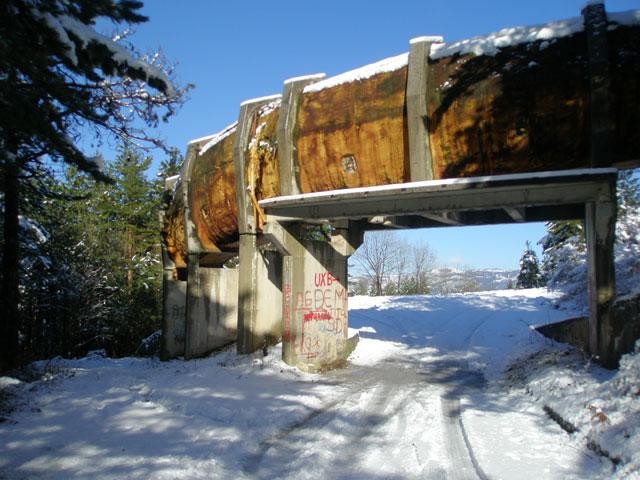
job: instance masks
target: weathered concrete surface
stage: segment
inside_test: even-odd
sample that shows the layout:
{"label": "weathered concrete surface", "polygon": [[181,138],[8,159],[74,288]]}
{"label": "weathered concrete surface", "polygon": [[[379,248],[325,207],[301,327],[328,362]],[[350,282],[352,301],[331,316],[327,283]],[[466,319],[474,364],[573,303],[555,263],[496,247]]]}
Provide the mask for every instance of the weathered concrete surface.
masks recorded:
{"label": "weathered concrete surface", "polygon": [[587,247],[588,281],[588,297],[590,317],[589,326],[589,352],[597,357],[598,361],[608,368],[616,368],[620,354],[616,347],[616,329],[614,325],[613,305],[615,298],[615,269],[613,251],[615,236],[616,208],[615,184],[612,180],[607,187],[603,184],[601,194],[597,201],[587,203],[585,207],[585,228]]}
{"label": "weathered concrete surface", "polygon": [[184,355],[185,347],[186,294],[187,288],[187,281],[173,278],[173,270],[165,270],[163,281],[163,315],[162,330],[163,334],[161,352],[161,356],[166,359]]}
{"label": "weathered concrete surface", "polygon": [[330,243],[310,240],[304,240],[290,247],[290,254],[284,260],[283,309],[283,360],[289,364],[295,365],[304,370],[316,371],[334,367],[345,360],[347,347],[347,257],[338,253]]}
{"label": "weathered concrete surface", "polygon": [[[633,351],[635,343],[640,337],[640,295],[618,298],[613,305],[613,319],[611,328],[613,337],[612,341],[615,347],[614,355],[612,359],[611,368],[617,367],[620,357],[625,354]],[[553,340],[573,345],[586,352],[589,350],[589,318],[581,317],[541,326],[535,329]]]}
{"label": "weathered concrete surface", "polygon": [[237,317],[238,271],[234,269],[220,268],[199,268],[198,277],[199,296],[189,296],[189,309],[186,324],[185,358],[192,358],[202,356],[215,349],[235,341],[237,336]]}
{"label": "weathered concrete surface", "polygon": [[239,280],[239,287],[236,300],[238,304],[238,340],[237,349],[239,353],[251,353],[268,345],[274,344],[282,335],[282,297],[281,290],[282,260],[277,252],[262,251],[258,248],[256,235],[243,233],[240,237],[240,264],[238,270]]}
{"label": "weathered concrete surface", "polygon": [[567,343],[575,346],[581,350],[586,352],[589,344],[589,321],[588,317],[579,317],[565,320],[558,322],[536,327],[536,330],[545,336],[561,343]]}

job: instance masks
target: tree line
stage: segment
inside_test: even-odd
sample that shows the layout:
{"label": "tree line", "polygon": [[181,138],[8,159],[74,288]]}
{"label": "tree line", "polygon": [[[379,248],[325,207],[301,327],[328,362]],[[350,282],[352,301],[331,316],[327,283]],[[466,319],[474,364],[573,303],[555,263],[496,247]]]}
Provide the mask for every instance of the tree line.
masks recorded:
{"label": "tree line", "polygon": [[[159,330],[162,311],[161,256],[159,241],[159,210],[164,182],[149,179],[149,170],[152,159],[130,145],[122,145],[114,161],[107,165],[104,172],[114,181],[107,184],[99,183],[91,176],[73,167],[65,168],[62,174],[47,180],[50,195],[43,200],[37,196],[25,195],[20,220],[20,242],[22,246],[19,268],[20,299],[18,328],[21,336],[20,347],[22,359],[47,358],[58,355],[67,357],[80,356],[91,350],[104,348],[109,355],[120,356],[141,353],[141,340]],[[159,176],[178,174],[181,158],[175,155],[162,163]]]}
{"label": "tree line", "polygon": [[457,271],[447,268],[438,268],[438,274],[434,275],[438,257],[426,241],[409,242],[393,231],[384,230],[366,233],[362,246],[355,252],[350,265],[357,276],[351,283],[351,293],[358,295],[398,295],[445,294],[478,291],[480,286],[471,269],[467,268]]}
{"label": "tree line", "polygon": [[[169,148],[149,131],[170,118],[182,104],[191,85],[178,86],[173,77],[173,69],[160,52],[141,54],[127,38],[130,27],[149,20],[139,12],[143,4],[135,0],[3,0],[0,4],[0,179],[2,207],[2,276],[0,336],[0,371],[16,366],[33,355],[66,354],[105,335],[126,341],[131,314],[124,314],[122,305],[151,301],[136,284],[136,272],[154,261],[147,244],[140,253],[129,247],[139,241],[140,220],[148,211],[118,211],[115,206],[130,194],[135,196],[143,193],[123,191],[125,178],[130,178],[124,163],[103,170],[98,152],[105,142],[124,144],[121,161],[128,157],[128,144],[140,148]],[[97,23],[117,29],[111,36],[96,32]],[[110,214],[108,224],[99,223],[94,213]],[[97,187],[102,193],[94,198],[88,193]],[[123,273],[124,285],[114,279]],[[90,144],[90,152],[78,147]],[[93,315],[93,323],[81,319]],[[126,260],[116,258],[130,253]]]}

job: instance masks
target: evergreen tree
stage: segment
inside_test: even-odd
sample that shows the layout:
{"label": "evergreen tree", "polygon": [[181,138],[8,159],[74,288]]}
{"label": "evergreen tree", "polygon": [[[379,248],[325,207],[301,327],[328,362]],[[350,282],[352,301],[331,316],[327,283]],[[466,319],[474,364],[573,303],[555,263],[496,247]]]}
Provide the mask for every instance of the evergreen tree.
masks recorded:
{"label": "evergreen tree", "polygon": [[516,288],[533,288],[538,287],[542,284],[537,257],[531,246],[530,242],[527,242],[523,253],[520,260],[520,271],[517,278]]}
{"label": "evergreen tree", "polygon": [[[578,296],[586,292],[586,243],[583,223],[575,221],[549,222],[547,226],[548,234],[539,242],[543,248],[542,270],[547,284],[553,288],[562,288],[569,296]],[[633,280],[640,271],[640,237],[639,233],[640,217],[640,182],[639,169],[623,171],[618,172],[617,193],[617,214],[615,252],[616,260],[616,276],[617,288],[619,292],[632,288]]]}
{"label": "evergreen tree", "polygon": [[115,180],[115,184],[106,189],[100,202],[100,216],[103,220],[104,233],[110,244],[104,254],[106,263],[115,266],[114,287],[117,288],[121,314],[115,316],[111,323],[113,337],[110,353],[117,355],[133,353],[140,340],[159,328],[161,311],[161,275],[158,220],[159,194],[145,175],[152,160],[129,146],[123,146],[109,173]]}
{"label": "evergreen tree", "polygon": [[141,340],[159,328],[161,308],[161,268],[159,258],[157,212],[160,196],[146,176],[151,159],[129,147],[121,147],[117,160],[106,170],[116,183],[95,188],[95,180],[73,168],[69,168],[63,181],[48,187],[58,195],[48,201],[45,209],[37,209],[27,222],[23,220],[25,234],[21,275],[21,329],[23,350],[31,358],[56,355],[71,356],[83,355],[90,349],[105,348],[109,354],[117,356],[134,354]]}
{"label": "evergreen tree", "polygon": [[538,242],[542,248],[542,258],[541,271],[543,284],[546,284],[553,279],[555,275],[559,273],[559,266],[563,264],[567,258],[575,258],[583,254],[586,249],[585,236],[582,222],[578,221],[554,221],[546,223],[547,235]]}
{"label": "evergreen tree", "polygon": [[153,147],[162,143],[146,135],[143,128],[156,126],[160,120],[169,118],[181,102],[187,89],[175,89],[169,77],[170,72],[161,56],[143,57],[131,45],[99,35],[93,30],[97,20],[105,20],[117,25],[136,24],[148,20],[138,12],[143,3],[133,0],[5,0],[0,3],[0,171],[3,205],[2,300],[3,317],[0,326],[0,370],[16,364],[19,352],[19,304],[20,230],[19,215],[25,188],[40,181],[37,190],[43,190],[44,161],[65,162],[106,182],[110,178],[101,171],[99,163],[82,152],[75,144],[76,139],[93,131],[98,142],[107,135],[124,139],[132,137]]}

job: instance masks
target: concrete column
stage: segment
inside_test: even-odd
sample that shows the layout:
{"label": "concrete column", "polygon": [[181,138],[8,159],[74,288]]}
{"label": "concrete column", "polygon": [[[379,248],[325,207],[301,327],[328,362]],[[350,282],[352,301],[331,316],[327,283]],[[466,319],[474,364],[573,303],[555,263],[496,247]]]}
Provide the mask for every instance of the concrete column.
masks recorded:
{"label": "concrete column", "polygon": [[193,358],[196,340],[196,336],[200,319],[201,311],[198,307],[202,296],[202,290],[200,286],[200,276],[199,253],[188,253],[187,283],[186,307],[185,330],[185,350],[184,355],[185,359]]}
{"label": "concrete column", "polygon": [[618,345],[619,329],[615,324],[613,312],[613,302],[615,298],[615,283],[614,248],[616,212],[615,185],[612,181],[610,185],[603,185],[603,191],[597,201],[587,203],[585,210],[585,220],[588,262],[589,329],[589,347],[591,355],[596,355],[601,363],[608,368],[615,368],[619,357],[618,352]]}
{"label": "concrete column", "polygon": [[251,353],[268,345],[275,344],[282,334],[281,299],[282,260],[278,252],[261,252],[257,246],[257,235],[245,234],[240,236],[240,262],[238,272],[238,335],[237,352],[243,354]]}
{"label": "concrete column", "polygon": [[238,207],[239,249],[238,290],[237,349],[238,353],[247,354],[275,343],[280,337],[282,332],[281,317],[281,260],[275,252],[261,252],[258,243],[260,235],[252,204],[248,196],[248,190],[254,187],[249,185],[246,173],[247,158],[246,154],[252,122],[256,113],[260,107],[280,97],[272,96],[242,102],[234,148],[234,159],[236,179],[236,195]]}
{"label": "concrete column", "polygon": [[[163,269],[162,338],[161,342],[160,355],[163,360],[185,355],[186,302],[187,286],[186,275],[181,276],[182,271],[177,269],[174,263],[169,256],[164,238],[161,237],[161,250]],[[159,224],[163,229],[166,216],[166,209],[172,200],[172,192],[179,177],[175,176],[165,180],[164,201],[159,216]]]}
{"label": "concrete column", "polygon": [[313,75],[293,78],[285,81],[280,112],[277,129],[278,153],[281,195],[291,195],[300,193],[298,178],[299,169],[297,165],[294,134],[299,98],[305,86],[318,81],[324,78],[324,74]]}
{"label": "concrete column", "polygon": [[186,280],[178,278],[178,272],[174,265],[170,260],[163,246],[163,305],[161,358],[166,359],[173,358],[184,355],[185,347],[186,294],[187,286]]}
{"label": "concrete column", "polygon": [[355,346],[355,342],[347,339],[348,327],[347,260],[352,251],[345,239],[345,232],[333,236],[331,242],[327,242],[304,239],[303,226],[297,224],[284,227],[279,224],[268,223],[265,232],[284,254],[283,264],[282,307],[283,331],[283,360],[287,363],[308,371],[319,371],[341,366]]}
{"label": "concrete column", "polygon": [[411,181],[433,180],[433,170],[427,124],[428,120],[427,109],[428,96],[432,89],[429,79],[429,67],[428,60],[432,43],[442,43],[442,37],[420,37],[411,40],[408,64],[408,73],[406,97],[410,176]]}
{"label": "concrete column", "polygon": [[609,46],[607,39],[607,32],[608,24],[604,1],[600,3],[589,2],[582,11],[586,37],[589,68],[589,80],[590,140],[590,158],[592,167],[603,167],[610,166],[612,162],[612,153],[611,142],[612,138],[611,129],[614,124],[611,117],[611,103]]}

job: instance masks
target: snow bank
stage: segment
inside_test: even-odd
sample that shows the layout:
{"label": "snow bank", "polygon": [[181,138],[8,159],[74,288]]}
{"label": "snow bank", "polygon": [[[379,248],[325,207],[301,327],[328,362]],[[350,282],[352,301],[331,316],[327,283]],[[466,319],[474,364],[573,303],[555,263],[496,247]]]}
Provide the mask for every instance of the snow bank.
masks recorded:
{"label": "snow bank", "polygon": [[[583,358],[534,332],[530,327],[572,313],[553,308],[554,295],[541,288],[443,296],[379,297],[350,297],[349,324],[362,337],[346,369],[322,374],[304,374],[282,362],[280,344],[264,354],[238,356],[233,347],[201,360],[161,362],[147,358],[108,359],[99,351],[77,360],[56,359],[34,363],[37,380],[0,379],[0,399],[9,399],[14,411],[4,412],[0,427],[0,478],[86,478],[110,480],[120,478],[254,479],[259,478],[418,478],[454,476],[465,448],[470,448],[488,478],[583,479],[637,476],[640,471],[640,453],[633,450],[640,440],[639,396],[640,354],[625,357],[617,375],[584,363]],[[549,405],[581,430],[570,436],[544,414],[543,405]],[[586,447],[590,441],[621,463],[615,471],[610,461]],[[453,456],[451,443],[463,449]]]}
{"label": "snow bank", "polygon": [[526,366],[522,365],[527,393],[534,398],[538,406],[545,406],[559,416],[558,421],[566,423],[577,431],[567,436],[589,447],[599,455],[604,455],[619,464],[611,478],[640,478],[640,389],[640,340],[634,353],[623,356],[618,372],[611,372],[585,362],[582,358],[568,351],[563,354],[555,350],[546,351],[531,358]]}

